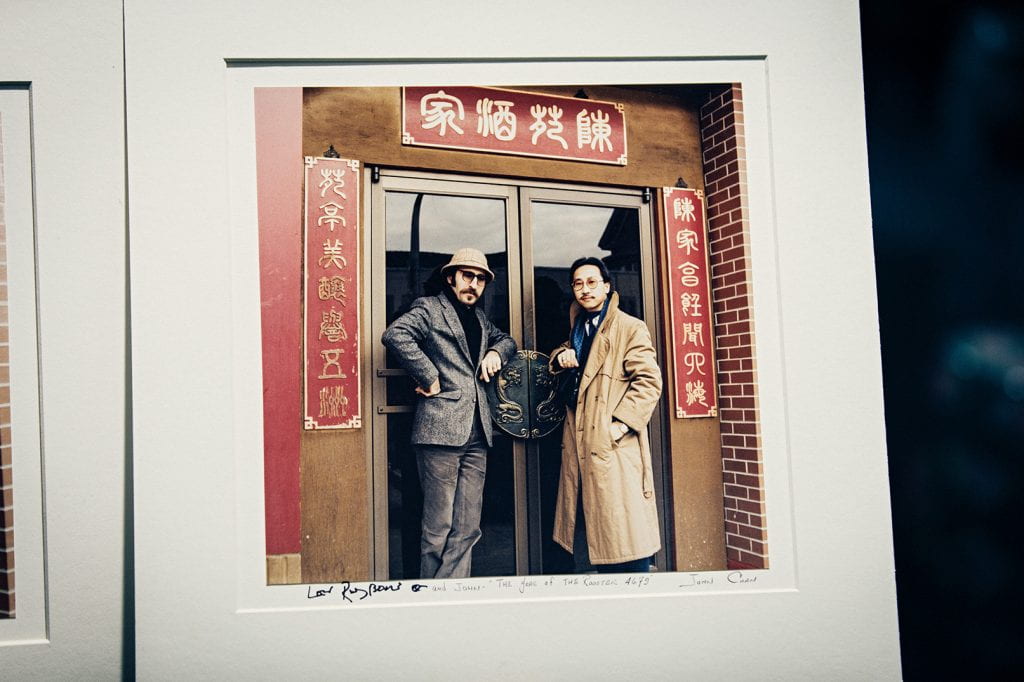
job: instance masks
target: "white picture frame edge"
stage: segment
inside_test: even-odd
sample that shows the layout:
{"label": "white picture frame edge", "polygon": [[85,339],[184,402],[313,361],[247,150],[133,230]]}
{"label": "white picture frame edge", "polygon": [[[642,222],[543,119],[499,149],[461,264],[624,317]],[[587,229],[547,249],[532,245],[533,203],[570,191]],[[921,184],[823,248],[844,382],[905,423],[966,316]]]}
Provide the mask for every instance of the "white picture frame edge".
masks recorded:
{"label": "white picture frame edge", "polygon": [[[63,5],[58,11],[32,3],[10,3],[0,24],[0,81],[26,90],[30,106],[31,229],[19,225],[18,242],[10,256],[19,269],[12,273],[12,326],[12,392],[16,450],[39,441],[37,452],[15,452],[15,464],[20,467],[22,454],[37,457],[39,477],[30,465],[15,473],[16,616],[10,633],[0,630],[0,652],[5,673],[17,679],[79,677],[112,679],[122,675],[126,642],[125,579],[127,406],[126,377],[126,250],[122,23],[121,2],[106,0],[79,7]],[[33,547],[35,516],[46,533],[39,556]],[[38,396],[29,388],[33,352],[38,354]],[[30,310],[25,279],[32,282],[35,311]]]}

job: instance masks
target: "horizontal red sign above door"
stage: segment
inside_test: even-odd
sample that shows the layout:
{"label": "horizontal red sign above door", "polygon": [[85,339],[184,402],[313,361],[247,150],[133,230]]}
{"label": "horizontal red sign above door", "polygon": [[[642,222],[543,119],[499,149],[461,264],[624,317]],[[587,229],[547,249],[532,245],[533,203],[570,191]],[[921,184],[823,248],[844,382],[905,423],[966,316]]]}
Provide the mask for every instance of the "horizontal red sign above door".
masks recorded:
{"label": "horizontal red sign above door", "polygon": [[618,165],[627,164],[626,126],[623,104],[617,103],[477,86],[445,86],[441,87],[403,87],[403,144],[480,152],[529,156]]}

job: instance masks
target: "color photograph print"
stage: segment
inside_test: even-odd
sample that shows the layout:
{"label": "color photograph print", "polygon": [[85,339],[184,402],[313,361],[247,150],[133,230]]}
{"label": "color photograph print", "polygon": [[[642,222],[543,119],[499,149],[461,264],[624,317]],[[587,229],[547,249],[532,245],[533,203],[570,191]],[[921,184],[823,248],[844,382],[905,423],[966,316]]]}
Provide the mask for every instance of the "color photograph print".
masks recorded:
{"label": "color photograph print", "polygon": [[[759,145],[765,144],[760,95],[764,83],[733,81],[694,84],[598,85],[584,81],[562,85],[239,86],[239,116],[251,115],[250,157],[255,163],[252,257],[258,261],[265,585],[301,588],[308,602],[377,603],[452,599],[706,591],[765,586],[776,555],[769,533],[770,457],[765,446],[757,358],[775,350],[771,330],[755,337],[758,268],[771,275],[775,256],[757,245],[771,242],[772,225],[752,220],[759,198],[750,194],[750,120]],[[458,518],[439,542],[431,519],[424,521],[423,481],[413,440],[421,397],[407,359],[380,341],[385,331],[459,285],[442,271],[456,251],[467,246],[482,252],[491,275],[476,305],[492,327],[515,342],[518,352],[483,389],[493,437],[484,457],[483,494],[470,507],[480,517],[457,577],[425,576],[424,554],[439,557],[459,543]],[[657,378],[656,400],[621,442],[582,443],[599,468],[580,466],[583,494],[578,505],[563,469],[564,404],[548,364],[553,350],[572,341],[573,260],[596,257],[609,273],[616,314],[643,321]],[[581,368],[612,374],[613,394],[593,389],[572,414],[583,424],[590,406],[636,394],[638,364],[620,359]],[[601,573],[602,565],[650,550],[650,572]],[[622,490],[602,500],[587,475],[611,471],[609,463],[628,474],[615,479]],[[565,534],[580,511],[596,530]],[[607,539],[646,535],[649,541],[608,547]],[[437,340],[418,338],[419,351],[429,358]],[[598,360],[619,351],[603,338]],[[790,563],[788,535],[781,540],[783,565]],[[590,546],[595,563],[578,550]]]}

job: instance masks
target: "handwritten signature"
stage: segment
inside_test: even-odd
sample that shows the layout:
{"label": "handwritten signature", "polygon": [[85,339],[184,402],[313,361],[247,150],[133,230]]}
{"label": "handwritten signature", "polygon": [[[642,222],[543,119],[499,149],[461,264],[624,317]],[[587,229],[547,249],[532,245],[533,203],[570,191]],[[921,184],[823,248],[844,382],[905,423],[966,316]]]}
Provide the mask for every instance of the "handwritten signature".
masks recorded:
{"label": "handwritten signature", "polygon": [[752,583],[757,581],[757,575],[745,575],[740,571],[735,571],[728,574],[727,578],[728,582],[735,584],[742,583]]}
{"label": "handwritten signature", "polygon": [[380,584],[382,583],[368,583],[365,587],[360,585],[354,585],[347,581],[342,584],[342,590],[341,595],[344,600],[350,603],[354,601],[360,601],[383,592],[397,592],[401,590],[403,582]]}
{"label": "handwritten signature", "polygon": [[[380,583],[356,584],[346,581],[340,584],[340,595],[343,600],[349,603],[353,603],[357,601],[362,601],[379,593],[400,591],[402,587],[402,582],[390,583]],[[335,585],[331,585],[325,588],[315,589],[311,586],[307,586],[307,599],[315,599],[325,597],[333,593]],[[415,592],[417,586],[413,586]]]}
{"label": "handwritten signature", "polygon": [[680,574],[680,580],[679,587],[688,587],[714,584],[714,577],[695,573],[691,573],[687,574]]}
{"label": "handwritten signature", "polygon": [[325,589],[317,589],[314,593],[311,586],[307,586],[307,599],[312,599],[324,597],[332,593],[334,586],[332,585]]}

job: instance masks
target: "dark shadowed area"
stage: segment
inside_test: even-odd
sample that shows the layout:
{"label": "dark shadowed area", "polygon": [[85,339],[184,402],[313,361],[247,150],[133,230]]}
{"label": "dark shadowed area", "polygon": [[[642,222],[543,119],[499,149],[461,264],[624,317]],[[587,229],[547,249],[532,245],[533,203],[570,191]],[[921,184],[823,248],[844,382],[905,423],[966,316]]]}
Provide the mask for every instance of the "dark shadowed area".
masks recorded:
{"label": "dark shadowed area", "polygon": [[905,679],[985,678],[1011,674],[1024,666],[1017,571],[1024,461],[1024,210],[1024,77],[1024,6],[1019,2],[922,2],[911,0],[866,0],[861,3],[868,140],[900,622]]}

